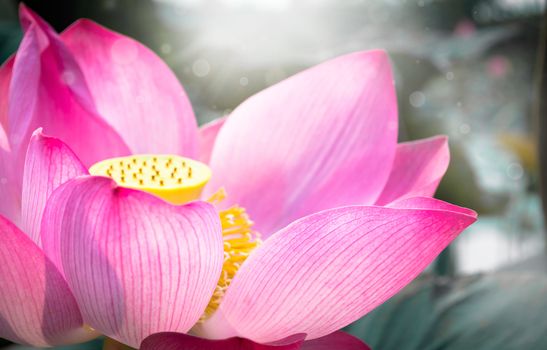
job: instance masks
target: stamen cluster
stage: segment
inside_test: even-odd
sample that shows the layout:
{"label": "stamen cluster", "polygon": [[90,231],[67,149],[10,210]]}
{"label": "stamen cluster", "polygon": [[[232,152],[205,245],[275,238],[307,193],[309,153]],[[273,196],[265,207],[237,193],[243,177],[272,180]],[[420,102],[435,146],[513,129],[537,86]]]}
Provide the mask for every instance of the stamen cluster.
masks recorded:
{"label": "stamen cluster", "polygon": [[[259,233],[252,229],[253,223],[250,219],[244,208],[235,205],[225,210],[219,211],[222,228],[222,232],[224,243],[224,262],[222,271],[217,286],[201,320],[204,321],[214,313],[218,308],[227,289],[241,266],[253,250],[257,248],[262,242]],[[226,195],[224,191],[220,190],[209,199],[210,202],[217,203],[223,200]]]}

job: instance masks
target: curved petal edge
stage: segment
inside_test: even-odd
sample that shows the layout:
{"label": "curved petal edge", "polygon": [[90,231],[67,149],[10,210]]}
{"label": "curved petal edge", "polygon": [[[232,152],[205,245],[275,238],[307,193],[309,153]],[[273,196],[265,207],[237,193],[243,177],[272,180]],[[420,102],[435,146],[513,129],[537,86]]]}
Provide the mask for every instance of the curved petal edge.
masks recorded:
{"label": "curved petal edge", "polygon": [[450,159],[450,155],[448,147],[448,138],[445,136],[437,136],[431,138],[408,142],[398,144],[394,163],[388,180],[382,192],[376,201],[376,205],[384,205],[393,201],[400,199],[419,196],[432,197],[448,167]]}
{"label": "curved petal edge", "polygon": [[247,339],[241,338],[232,338],[220,340],[212,340],[196,337],[191,335],[176,333],[159,333],[150,336],[144,340],[139,349],[142,350],[230,350],[296,350],[300,349],[303,342],[304,337],[297,336],[277,344],[259,344]]}
{"label": "curved petal edge", "polygon": [[324,209],[356,204],[373,204],[387,181],[395,154],[397,134],[397,104],[389,58],[383,50],[348,54],[323,63],[295,75],[249,98],[232,112],[217,136],[210,160],[213,176],[205,191],[205,197],[224,187],[229,195],[223,205],[237,204],[245,207],[256,223],[256,228],[265,238],[294,220]]}
{"label": "curved petal edge", "polygon": [[371,350],[369,346],[359,339],[349,334],[339,331],[328,335],[324,337],[311,340],[304,342],[301,348],[303,350],[334,350],[332,349],[341,350]]}
{"label": "curved petal edge", "polygon": [[246,337],[258,342],[267,342],[283,338],[294,333],[306,333],[309,339],[319,338],[340,329],[361,317],[391,297],[418,276],[455,237],[476,220],[474,212],[429,198],[413,203],[408,202],[401,208],[365,206],[342,207],[317,213],[298,220],[273,235],[247,259],[233,280],[217,312],[203,324],[203,334],[214,339],[232,336]]}
{"label": "curved petal edge", "polygon": [[64,275],[80,306],[85,322],[102,333],[125,344],[136,347],[149,335],[160,332],[187,332],[201,317],[217,284],[223,264],[223,242],[218,214],[210,204],[203,202],[195,202],[182,206],[174,206],[146,193],[117,186],[112,180],[102,177],[84,176],[69,181],[58,188],[49,199],[44,214],[41,236],[44,249]]}
{"label": "curved petal edge", "polygon": [[23,229],[31,238],[36,243],[41,247],[40,231],[40,227],[43,211],[45,207],[47,199],[54,190],[63,183],[75,177],[88,174],[87,170],[70,148],[60,140],[50,137],[44,136],[41,129],[35,131],[29,143],[25,164],[23,180],[22,201],[22,225]]}
{"label": "curved petal edge", "polygon": [[54,30],[40,17],[25,6],[21,4],[20,15],[24,33],[23,39],[15,57],[9,92],[8,110],[9,136],[13,152],[18,154],[19,160],[13,164],[22,171],[24,163],[24,157],[30,137],[37,128],[42,127],[45,133],[60,139],[72,148],[87,167],[102,159],[129,154],[129,149],[121,137],[98,113],[80,66]]}
{"label": "curved petal edge", "polygon": [[199,160],[204,163],[208,164],[210,161],[212,151],[218,134],[226,121],[227,117],[222,117],[206,124],[201,126],[199,130]]}
{"label": "curved petal edge", "polygon": [[0,295],[0,337],[19,343],[42,347],[58,345],[87,340],[89,336],[81,328],[83,324],[81,315],[77,303],[66,282],[56,268],[35,243],[8,220],[0,216],[0,284],[2,288]]}
{"label": "curved petal edge", "polygon": [[61,35],[62,40],[80,66],[99,114],[120,134],[133,153],[149,153],[176,154],[196,158],[197,154],[198,131],[196,120],[189,99],[173,72],[154,52],[135,40],[107,29],[90,20],[81,19],[65,30]]}

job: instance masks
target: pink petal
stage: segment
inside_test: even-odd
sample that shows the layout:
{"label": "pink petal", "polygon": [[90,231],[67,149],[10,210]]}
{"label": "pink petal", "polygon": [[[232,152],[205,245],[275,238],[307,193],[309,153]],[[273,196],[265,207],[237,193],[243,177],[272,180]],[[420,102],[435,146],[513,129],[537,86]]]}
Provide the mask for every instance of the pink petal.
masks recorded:
{"label": "pink petal", "polygon": [[120,134],[134,153],[171,153],[197,157],[197,125],[189,99],[174,74],[164,62],[148,48],[132,39],[109,30],[89,20],[78,21],[61,34],[62,39],[76,59],[81,68],[99,112]]}
{"label": "pink petal", "polygon": [[75,300],[66,283],[58,271],[34,242],[14,225],[0,215],[0,283],[2,290],[0,294],[0,337],[19,343],[29,344],[42,347],[74,341],[78,339],[77,335],[82,324],[82,318]]}
{"label": "pink petal", "polygon": [[203,325],[203,334],[213,338],[235,336],[246,337],[258,342],[269,342],[296,333],[307,333],[309,339],[325,336],[345,326],[361,317],[385,301],[413,280],[459,233],[477,219],[474,212],[428,198],[412,203],[409,199],[405,206],[419,209],[356,206],[332,209],[308,216],[293,223],[272,236],[248,258],[235,277],[216,314]]}
{"label": "pink petal", "polygon": [[371,350],[366,344],[359,339],[354,337],[353,336],[343,332],[336,332],[331,334],[324,337],[304,342],[300,350]]}
{"label": "pink petal", "polygon": [[199,132],[199,160],[204,163],[208,164],[210,161],[211,154],[218,134],[225,122],[227,117],[223,117],[215,120],[204,125],[200,127]]}
{"label": "pink petal", "polygon": [[21,186],[20,179],[22,174],[20,167],[15,166],[14,161],[14,155],[11,151],[11,148],[8,136],[8,112],[9,90],[13,69],[14,61],[14,57],[11,57],[0,66],[0,198],[3,198],[0,202],[0,214],[17,224],[20,222],[21,196]]}
{"label": "pink petal", "polygon": [[22,172],[25,151],[32,132],[39,127],[43,127],[44,132],[62,140],[69,145],[87,166],[99,160],[118,155],[130,154],[129,150],[118,134],[103,120],[98,116],[85,81],[77,63],[57,36],[49,26],[24,6],[21,6],[21,18],[26,31],[15,59],[10,87],[8,111],[9,127],[8,133],[12,148],[18,155],[18,159],[14,165]]}
{"label": "pink petal", "polygon": [[392,75],[387,55],[382,51],[355,53],[337,58],[307,70],[269,88],[245,101],[231,114],[217,137],[211,159],[213,177],[204,195],[208,195],[224,186],[228,194],[226,205],[237,203],[246,208],[265,237],[295,219],[323,209],[352,204],[373,204],[387,180],[395,154],[397,133],[397,107]]}
{"label": "pink petal", "polygon": [[37,130],[34,134],[30,141],[25,164],[23,183],[22,210],[22,228],[31,238],[36,243],[41,247],[40,231],[40,227],[43,211],[45,207],[47,199],[54,190],[63,183],[77,176],[88,174],[87,170],[68,146],[58,139],[47,137],[42,134],[41,130]]}
{"label": "pink petal", "polygon": [[118,187],[108,178],[88,176],[76,178],[59,187],[48,200],[42,223],[42,240],[45,252],[64,274],[80,306],[85,322],[106,335],[136,348],[144,338],[151,334],[165,331],[186,332],[198,321],[210,299],[218,281],[223,261],[223,245],[218,214],[210,204],[203,202],[194,202],[184,206],[173,206],[147,193]]}
{"label": "pink petal", "polygon": [[10,149],[9,141],[6,132],[0,124],[0,209],[0,214],[17,224],[20,222],[21,196],[20,185],[20,179],[13,163],[13,154]]}
{"label": "pink petal", "polygon": [[443,136],[438,136],[430,138],[416,141],[402,143],[398,145],[394,164],[389,179],[376,203],[378,205],[384,205],[398,199],[419,196],[432,197],[439,183],[448,167],[450,158],[447,137]]}
{"label": "pink petal", "polygon": [[247,339],[239,338],[232,338],[220,340],[210,340],[196,337],[189,335],[177,333],[158,333],[148,337],[142,342],[140,350],[229,350],[297,350],[301,348],[302,340],[291,341],[289,344],[275,345],[258,344]]}
{"label": "pink petal", "polygon": [[430,197],[416,197],[412,198],[407,198],[395,201],[389,204],[388,207],[394,208],[405,209],[424,209],[437,210],[458,213],[472,217],[476,218],[477,214],[474,210],[462,207],[452,204],[435,199]]}
{"label": "pink petal", "polygon": [[10,58],[0,66],[0,128],[7,129],[8,115],[9,86],[11,81],[12,74],[14,61],[13,57]]}

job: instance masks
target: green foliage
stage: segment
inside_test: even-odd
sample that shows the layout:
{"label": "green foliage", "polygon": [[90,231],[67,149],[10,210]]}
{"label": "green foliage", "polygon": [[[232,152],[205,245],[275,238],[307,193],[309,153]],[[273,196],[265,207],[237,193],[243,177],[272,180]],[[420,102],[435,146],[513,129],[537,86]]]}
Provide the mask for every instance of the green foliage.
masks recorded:
{"label": "green foliage", "polygon": [[375,350],[439,350],[462,350],[466,349],[489,350],[547,349],[547,318],[545,314],[547,310],[547,275],[531,273],[496,273],[489,275],[468,277],[455,279],[425,278],[418,281],[359,321],[350,326],[346,330],[364,340]]}
{"label": "green foliage", "polygon": [[5,21],[0,21],[0,64],[6,60],[17,48],[21,39],[22,35],[21,31],[17,22]]}

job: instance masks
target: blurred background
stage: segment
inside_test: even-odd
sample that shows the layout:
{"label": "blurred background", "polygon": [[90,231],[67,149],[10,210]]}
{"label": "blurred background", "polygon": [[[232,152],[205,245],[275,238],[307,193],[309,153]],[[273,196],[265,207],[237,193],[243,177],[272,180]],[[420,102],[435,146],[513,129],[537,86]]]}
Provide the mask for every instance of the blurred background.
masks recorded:
{"label": "blurred background", "polygon": [[[438,198],[479,211],[479,220],[460,237],[423,276],[397,296],[347,329],[377,349],[547,349],[547,277],[546,238],[542,206],[540,166],[547,164],[539,146],[546,118],[546,93],[540,88],[545,76],[545,0],[153,0],[37,1],[24,1],[60,31],[78,18],[86,17],[140,41],[158,53],[176,73],[191,98],[200,125],[227,114],[249,96],[305,68],[341,54],[359,50],[382,48],[389,52],[395,72],[400,120],[400,142],[440,134],[449,134],[452,162],[438,192]],[[17,15],[17,0],[0,0],[0,62],[17,49],[21,36]],[[100,349],[97,341],[86,345],[88,349]]]}

